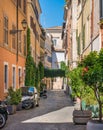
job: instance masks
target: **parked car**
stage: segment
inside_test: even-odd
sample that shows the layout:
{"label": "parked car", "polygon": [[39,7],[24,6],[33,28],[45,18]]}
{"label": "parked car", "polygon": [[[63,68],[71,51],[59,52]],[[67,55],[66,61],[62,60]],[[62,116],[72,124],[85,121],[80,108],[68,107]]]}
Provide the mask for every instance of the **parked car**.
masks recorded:
{"label": "parked car", "polygon": [[30,92],[28,93],[33,93],[35,100],[34,98],[35,102],[35,105],[38,106],[39,106],[39,101],[40,99],[39,94],[36,88],[37,87],[34,87],[30,86],[28,90]]}
{"label": "parked car", "polygon": [[39,97],[37,89],[33,86],[23,86],[25,87],[21,87],[22,95],[22,106],[24,109],[28,109],[32,108],[36,106],[39,106]]}

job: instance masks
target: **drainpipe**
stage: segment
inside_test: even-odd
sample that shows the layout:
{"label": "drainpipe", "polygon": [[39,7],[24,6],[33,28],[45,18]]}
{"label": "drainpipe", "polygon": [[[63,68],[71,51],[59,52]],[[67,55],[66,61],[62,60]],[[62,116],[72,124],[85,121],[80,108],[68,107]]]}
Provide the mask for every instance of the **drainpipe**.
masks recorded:
{"label": "drainpipe", "polygon": [[93,27],[94,19],[93,21],[94,16],[93,18],[94,14],[94,0],[92,0],[92,6],[91,19],[91,51],[93,51],[93,45],[92,41],[93,35],[94,25]]}
{"label": "drainpipe", "polygon": [[80,57],[83,57],[83,0],[82,1],[82,15],[81,13],[82,17],[82,22],[81,27],[82,39],[82,56]]}
{"label": "drainpipe", "polygon": [[[16,13],[16,19],[17,31],[18,29],[18,0],[17,0]],[[18,62],[18,30],[17,32],[17,50],[16,59],[17,64]]]}

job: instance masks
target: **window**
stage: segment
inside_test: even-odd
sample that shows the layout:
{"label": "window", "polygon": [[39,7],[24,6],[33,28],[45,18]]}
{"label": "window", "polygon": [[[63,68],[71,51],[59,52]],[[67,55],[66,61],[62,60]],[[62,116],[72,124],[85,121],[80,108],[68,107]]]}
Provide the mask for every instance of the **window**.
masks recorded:
{"label": "window", "polygon": [[52,57],[48,56],[48,62],[52,63]]}
{"label": "window", "polygon": [[26,72],[24,67],[23,69],[23,84],[22,84],[24,87],[25,83],[25,74]]}
{"label": "window", "polygon": [[38,11],[36,7],[35,5],[34,10],[37,20],[39,20],[39,16]]}
{"label": "window", "polygon": [[26,15],[26,0],[23,0],[23,11]]}
{"label": "window", "polygon": [[8,63],[4,63],[4,91],[8,89]]}
{"label": "window", "polygon": [[103,0],[100,0],[100,18],[103,18]]}
{"label": "window", "polygon": [[21,0],[18,0],[18,5],[21,9]]}
{"label": "window", "polygon": [[18,72],[18,79],[19,83],[18,81],[20,87],[21,83],[22,77],[22,72],[21,67],[19,67]]}
{"label": "window", "polygon": [[53,43],[55,47],[57,43],[57,39],[53,39]]}
{"label": "window", "polygon": [[19,32],[18,35],[18,45],[19,49],[18,47],[20,54],[22,51],[21,46],[22,48],[21,41],[21,32]]}
{"label": "window", "polygon": [[78,1],[78,5],[79,5],[81,1],[79,0]]}
{"label": "window", "polygon": [[16,68],[13,64],[12,69],[12,86],[15,90],[16,86]]}
{"label": "window", "polygon": [[24,35],[24,56],[26,56],[26,35]]}
{"label": "window", "polygon": [[80,55],[80,36],[79,34],[77,41],[77,54]]}
{"label": "window", "polygon": [[[16,35],[14,34],[12,34],[12,48],[15,49],[16,49]],[[13,24],[12,26],[12,30],[15,30],[16,28]]]}
{"label": "window", "polygon": [[4,43],[7,44],[8,44],[8,19],[5,15],[4,20]]}
{"label": "window", "polygon": [[85,49],[85,26],[84,24],[82,31],[82,38],[83,42],[82,49]]}

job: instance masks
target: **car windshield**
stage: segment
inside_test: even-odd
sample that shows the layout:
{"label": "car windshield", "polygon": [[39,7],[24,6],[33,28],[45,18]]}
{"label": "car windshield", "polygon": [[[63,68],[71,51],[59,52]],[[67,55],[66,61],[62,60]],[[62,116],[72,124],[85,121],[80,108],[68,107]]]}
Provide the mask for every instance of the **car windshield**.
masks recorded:
{"label": "car windshield", "polygon": [[34,93],[34,87],[29,87],[28,91]]}
{"label": "car windshield", "polygon": [[32,96],[34,92],[34,87],[21,87],[22,96]]}

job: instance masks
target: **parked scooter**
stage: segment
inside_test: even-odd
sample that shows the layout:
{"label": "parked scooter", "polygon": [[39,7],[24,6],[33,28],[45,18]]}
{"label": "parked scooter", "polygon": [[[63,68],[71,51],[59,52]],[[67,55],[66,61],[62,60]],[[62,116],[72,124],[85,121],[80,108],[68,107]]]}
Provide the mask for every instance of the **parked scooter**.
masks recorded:
{"label": "parked scooter", "polygon": [[5,103],[6,102],[0,101],[0,129],[4,127],[8,118],[8,114],[7,107]]}
{"label": "parked scooter", "polygon": [[40,92],[40,97],[47,98],[47,92],[48,91],[44,90]]}

